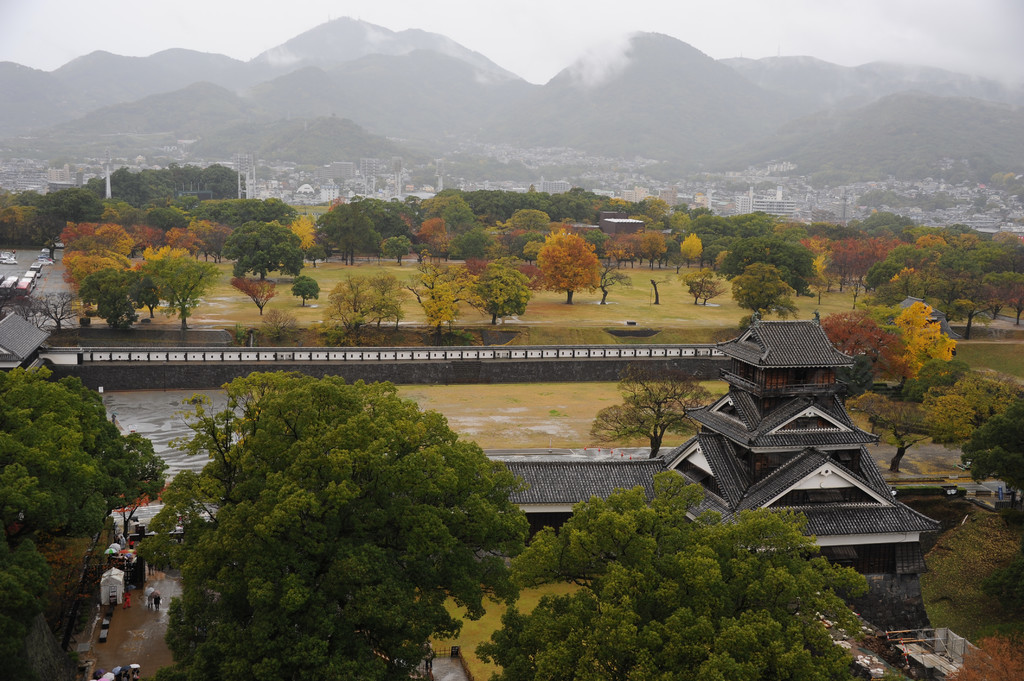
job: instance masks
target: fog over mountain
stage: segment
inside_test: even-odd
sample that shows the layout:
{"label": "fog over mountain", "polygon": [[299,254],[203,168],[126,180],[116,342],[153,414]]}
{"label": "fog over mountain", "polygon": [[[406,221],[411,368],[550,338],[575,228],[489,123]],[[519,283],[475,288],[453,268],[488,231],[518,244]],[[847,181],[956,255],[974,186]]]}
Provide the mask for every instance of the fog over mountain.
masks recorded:
{"label": "fog over mountain", "polygon": [[92,153],[111,146],[120,153],[144,154],[179,139],[196,140],[193,153],[227,154],[257,148],[264,157],[318,164],[355,154],[424,156],[446,153],[465,141],[575,148],[598,156],[659,159],[680,170],[715,169],[784,158],[798,161],[802,174],[841,166],[854,175],[883,175],[912,168],[921,173],[945,157],[975,157],[1004,170],[1020,169],[1024,90],[997,82],[936,69],[879,63],[847,68],[809,57],[715,60],[676,38],[653,33],[638,33],[567,66],[546,84],[534,85],[442,35],[416,30],[395,31],[352,19],[336,19],[305,32],[247,61],[182,49],[165,50],[149,57],[123,57],[98,50],[49,73],[6,62],[0,64],[0,154],[45,158]]}

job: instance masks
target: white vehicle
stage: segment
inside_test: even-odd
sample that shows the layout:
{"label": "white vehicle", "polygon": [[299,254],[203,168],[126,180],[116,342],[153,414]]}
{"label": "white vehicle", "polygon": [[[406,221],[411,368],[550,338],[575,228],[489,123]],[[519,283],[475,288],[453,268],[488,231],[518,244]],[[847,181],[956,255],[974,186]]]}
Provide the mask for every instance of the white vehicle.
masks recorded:
{"label": "white vehicle", "polygon": [[17,259],[12,256],[5,256],[0,258],[0,265],[17,265],[18,263]]}

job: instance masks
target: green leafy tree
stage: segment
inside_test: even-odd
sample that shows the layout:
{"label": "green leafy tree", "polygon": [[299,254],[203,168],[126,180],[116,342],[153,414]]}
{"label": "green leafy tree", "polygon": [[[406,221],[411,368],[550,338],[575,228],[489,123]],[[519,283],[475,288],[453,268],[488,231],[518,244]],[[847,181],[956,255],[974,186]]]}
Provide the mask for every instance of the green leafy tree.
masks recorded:
{"label": "green leafy tree", "polygon": [[973,432],[970,439],[963,447],[963,458],[972,462],[971,469],[972,477],[979,481],[989,477],[997,477],[1018,490],[1024,490],[1024,400],[1018,399],[1002,414],[993,417]]}
{"label": "green leafy tree", "polygon": [[465,260],[478,259],[484,259],[493,247],[495,242],[493,237],[484,227],[473,227],[467,231],[454,237],[451,241],[451,248],[450,253],[453,258]]}
{"label": "green leafy tree", "polygon": [[698,305],[698,301],[703,300],[703,305],[707,306],[707,301],[723,294],[727,288],[724,279],[716,272],[708,268],[702,268],[682,275],[681,280],[686,287],[690,295],[694,297],[694,304]]}
{"label": "green leafy tree", "polygon": [[301,298],[303,308],[307,299],[318,299],[320,290],[318,282],[310,276],[300,275],[294,279],[291,289],[292,295]]}
{"label": "green leafy tree", "polygon": [[[409,678],[431,637],[456,637],[462,623],[444,607],[449,598],[475,619],[484,613],[484,597],[510,598],[516,593],[504,562],[521,551],[528,523],[509,498],[517,483],[500,463],[490,461],[475,443],[461,441],[437,412],[421,412],[413,402],[399,399],[392,384],[347,384],[340,378],[256,373],[227,384],[227,409],[216,414],[201,400],[189,420],[194,434],[184,450],[210,459],[201,473],[180,472],[163,496],[165,507],[150,524],[161,536],[148,539],[141,547],[147,560],[165,561],[181,570],[183,595],[172,602],[167,638],[175,664],[158,672],[161,680],[215,677],[224,681],[294,678],[317,680],[348,678],[380,680]],[[181,521],[189,541],[179,544],[164,534]]]}
{"label": "green leafy tree", "polygon": [[702,491],[671,472],[655,476],[655,496],[649,501],[640,487],[577,504],[571,517],[558,533],[547,527],[535,536],[527,550],[513,561],[513,570],[523,585],[570,582],[580,587],[569,595],[545,596],[529,615],[511,607],[502,618],[502,626],[477,652],[502,668],[495,681],[542,681],[583,679],[733,679],[829,681],[849,678],[849,654],[834,644],[820,617],[856,631],[857,620],[842,599],[866,591],[865,579],[848,568],[835,567],[819,555],[813,539],[803,534],[805,523],[801,516],[764,510],[742,512],[725,524],[709,513],[692,522],[687,515],[700,501]]}
{"label": "green leafy tree", "polygon": [[591,429],[591,435],[601,442],[612,442],[623,439],[647,438],[650,444],[650,457],[654,458],[660,450],[665,435],[670,432],[680,434],[692,431],[692,425],[686,411],[700,406],[709,399],[709,393],[692,375],[677,371],[653,371],[640,364],[630,364],[623,373],[618,388],[623,397],[623,403],[604,408],[598,412]]}
{"label": "green leafy tree", "polygon": [[326,261],[327,257],[327,250],[320,244],[315,243],[304,252],[304,258],[313,264],[315,270],[317,261]]}
{"label": "green leafy tree", "polygon": [[492,315],[491,323],[496,325],[498,317],[523,314],[532,295],[529,278],[518,270],[512,262],[501,260],[489,263],[479,277],[476,283],[477,294],[482,302],[482,309]]}
{"label": "green leafy tree", "polygon": [[156,282],[152,276],[142,271],[136,281],[130,293],[131,297],[137,308],[146,307],[149,311],[150,318],[154,318],[154,311],[160,302],[160,297],[159,288]]}
{"label": "green leafy tree", "polygon": [[73,377],[50,382],[50,372],[46,368],[29,371],[18,369],[0,373],[0,524],[4,529],[4,540],[0,545],[0,668],[6,678],[29,678],[24,668],[23,639],[36,615],[42,610],[50,572],[42,553],[51,540],[69,537],[87,537],[99,532],[109,512],[145,495],[154,498],[163,486],[164,462],[153,453],[151,442],[137,435],[122,436],[115,425],[109,421],[99,395]]}
{"label": "green leafy tree", "polygon": [[276,271],[293,276],[299,275],[303,266],[303,253],[300,247],[301,239],[288,228],[275,223],[249,222],[235,229],[224,245],[224,256],[235,261],[233,272],[234,277],[242,277],[249,272],[259,275],[260,280],[265,280],[267,273]]}
{"label": "green leafy tree", "polygon": [[156,283],[161,300],[165,301],[167,306],[166,314],[177,314],[181,322],[181,329],[187,329],[187,319],[198,306],[202,298],[212,287],[219,275],[218,269],[211,263],[197,261],[186,255],[176,255],[169,253],[162,255],[158,252],[149,256],[140,271],[145,275],[150,275]]}
{"label": "green leafy tree", "polygon": [[386,238],[382,243],[381,252],[384,257],[395,258],[398,265],[401,266],[403,258],[411,253],[412,247],[412,242],[406,235],[403,235]]}
{"label": "green leafy tree", "polygon": [[792,242],[775,236],[741,239],[732,245],[722,262],[720,269],[727,276],[742,275],[751,264],[771,265],[777,270],[784,281],[798,294],[808,294],[808,282],[814,277],[815,273],[813,261],[814,257],[810,250],[801,244]]}
{"label": "green leafy tree", "polygon": [[741,308],[748,309],[757,315],[776,314],[783,318],[793,315],[797,309],[792,297],[797,293],[782,277],[778,269],[771,265],[760,263],[755,263],[747,267],[742,274],[732,279],[732,294],[734,299]]}
{"label": "green leafy tree", "polygon": [[139,272],[109,268],[87,275],[79,288],[79,296],[83,302],[96,304],[98,313],[112,329],[129,329],[138,320],[137,305],[132,295],[140,277]]}
{"label": "green leafy tree", "polygon": [[348,264],[353,264],[356,252],[376,251],[380,246],[381,239],[372,221],[363,211],[362,201],[345,204],[339,204],[317,219],[317,227],[337,250],[341,252],[344,261]]}

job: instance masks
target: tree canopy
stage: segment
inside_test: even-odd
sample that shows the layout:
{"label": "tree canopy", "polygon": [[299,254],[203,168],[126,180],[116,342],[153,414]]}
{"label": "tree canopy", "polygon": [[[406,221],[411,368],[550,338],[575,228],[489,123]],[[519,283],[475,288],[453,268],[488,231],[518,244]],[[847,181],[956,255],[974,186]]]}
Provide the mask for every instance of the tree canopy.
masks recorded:
{"label": "tree canopy", "polygon": [[549,235],[537,256],[537,262],[544,276],[546,287],[550,290],[567,292],[566,304],[572,304],[574,292],[578,290],[593,290],[599,283],[599,265],[594,246],[575,234],[563,230]]}
{"label": "tree canopy", "polygon": [[833,566],[817,554],[813,540],[801,533],[805,522],[799,515],[761,510],[744,512],[726,524],[710,513],[691,522],[686,515],[700,500],[702,491],[671,472],[656,475],[654,500],[648,500],[640,488],[577,504],[571,517],[558,533],[547,527],[535,536],[527,550],[513,561],[513,571],[523,585],[569,581],[581,587],[570,595],[546,596],[529,615],[512,608],[502,617],[502,627],[477,652],[501,666],[497,681],[569,681],[579,679],[707,680],[764,679],[832,680],[849,678],[849,655],[833,643],[819,616],[856,628],[857,622],[842,597],[863,593],[866,581],[851,569]]}
{"label": "tree canopy", "polygon": [[40,549],[56,538],[89,536],[99,531],[110,511],[143,496],[155,497],[163,485],[164,462],[153,453],[151,442],[137,435],[122,436],[107,416],[99,395],[83,386],[76,377],[52,381],[46,368],[29,371],[18,369],[0,373],[0,523],[5,530],[0,549],[0,667],[15,679],[23,637],[32,619],[42,608],[42,597],[48,586],[49,569]]}
{"label": "tree canopy", "polygon": [[165,248],[158,251],[147,250],[144,255],[145,262],[141,270],[142,274],[151,276],[157,288],[161,300],[167,303],[167,314],[178,314],[182,329],[187,328],[187,319],[199,304],[202,298],[213,285],[219,273],[214,264],[196,261],[187,255]]}
{"label": "tree canopy", "polygon": [[285,274],[296,276],[301,272],[304,258],[300,238],[288,228],[276,223],[249,222],[234,230],[227,239],[223,251],[224,256],[235,260],[233,271],[234,277],[242,277],[249,272],[259,275],[259,279],[263,280],[269,272],[279,271]]}
{"label": "tree canopy", "polygon": [[437,412],[421,412],[413,402],[399,399],[392,384],[346,384],[341,378],[255,373],[227,384],[228,408],[215,414],[200,400],[189,421],[194,433],[185,451],[210,458],[202,472],[180,472],[163,496],[165,507],[150,524],[158,533],[172,529],[181,520],[187,540],[179,544],[164,536],[144,542],[144,555],[181,568],[182,596],[171,604],[168,639],[176,664],[159,672],[159,680],[217,677],[225,681],[301,679],[408,679],[430,636],[455,636],[462,624],[444,608],[450,597],[474,619],[482,614],[485,595],[508,599],[516,594],[504,561],[521,551],[527,525],[524,515],[508,500],[517,483],[500,463],[490,461],[475,444],[459,440]]}
{"label": "tree canopy", "polygon": [[650,440],[650,458],[656,457],[667,432],[686,433],[692,429],[686,410],[702,406],[711,395],[692,375],[678,371],[652,370],[640,364],[630,364],[624,372],[618,386],[624,400],[622,404],[604,408],[597,413],[591,431],[592,436],[603,442],[642,437]]}

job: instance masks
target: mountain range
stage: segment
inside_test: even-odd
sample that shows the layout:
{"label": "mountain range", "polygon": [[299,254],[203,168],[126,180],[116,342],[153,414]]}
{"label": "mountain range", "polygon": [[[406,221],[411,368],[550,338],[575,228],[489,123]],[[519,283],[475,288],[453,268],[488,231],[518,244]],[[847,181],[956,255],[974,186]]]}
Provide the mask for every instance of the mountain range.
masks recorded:
{"label": "mountain range", "polygon": [[96,51],[48,73],[3,61],[0,70],[0,155],[42,158],[101,156],[105,149],[122,156],[154,155],[159,148],[185,145],[194,158],[225,159],[240,151],[255,151],[261,158],[317,165],[339,160],[400,155],[414,161],[448,153],[468,141],[524,147],[571,147],[598,156],[654,159],[675,172],[737,168],[772,160],[794,161],[799,173],[865,179],[891,175],[921,177],[940,174],[950,160],[967,159],[977,172],[1021,170],[1024,148],[1024,88],[936,69],[881,63],[846,68],[809,57],[715,60],[677,39],[654,33],[634,34],[626,51],[599,69],[585,60],[569,65],[544,85],[531,84],[444,36],[419,30],[394,31],[352,19],[335,19],[244,62],[220,55],[173,48],[141,59]]}

